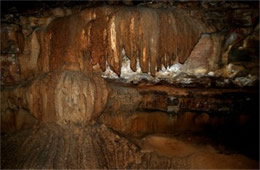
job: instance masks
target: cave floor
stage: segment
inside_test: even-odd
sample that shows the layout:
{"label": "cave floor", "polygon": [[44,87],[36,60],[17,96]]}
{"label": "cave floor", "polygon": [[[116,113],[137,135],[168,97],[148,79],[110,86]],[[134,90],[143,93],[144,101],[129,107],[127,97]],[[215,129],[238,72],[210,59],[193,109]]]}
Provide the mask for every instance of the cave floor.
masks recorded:
{"label": "cave floor", "polygon": [[[170,135],[162,134],[151,134],[139,138],[131,136],[123,136],[103,125],[84,126],[86,127],[75,125],[75,127],[67,128],[61,127],[56,124],[46,124],[42,123],[31,129],[20,130],[12,134],[2,134],[2,157],[1,162],[2,168],[77,168],[82,169],[97,168],[118,168],[117,164],[114,166],[101,159],[109,154],[116,155],[113,161],[116,162],[121,159],[125,161],[130,158],[117,154],[116,150],[121,149],[127,152],[130,149],[126,146],[132,145],[138,148],[137,153],[149,155],[147,159],[153,155],[159,155],[159,159],[161,157],[172,160],[169,162],[175,162],[168,168],[187,169],[205,169],[209,168],[220,169],[224,168],[235,169],[253,169],[258,168],[259,164],[257,160],[228,148],[224,143],[217,143],[216,140],[209,136],[198,135],[187,132],[182,132]],[[149,165],[142,167],[149,168],[159,168]],[[119,142],[124,139],[127,143]],[[160,167],[165,162],[161,161]],[[113,149],[108,153],[111,146]],[[104,129],[106,130],[100,130],[100,127]],[[117,136],[115,140],[113,136]],[[113,146],[119,143],[118,146]],[[102,153],[99,148],[102,148]],[[112,137],[114,141],[112,142]]]}
{"label": "cave floor", "polygon": [[190,134],[179,134],[178,138],[177,136],[162,135],[151,135],[146,137],[142,139],[142,148],[144,152],[155,152],[161,155],[169,157],[181,157],[187,159],[191,165],[191,169],[213,169],[211,168],[218,169],[240,169],[257,168],[259,165],[258,161],[249,158],[244,155],[236,153],[236,151],[232,151],[225,147],[225,145],[221,144],[220,145],[212,144],[213,142],[208,143],[210,139],[197,137]]}

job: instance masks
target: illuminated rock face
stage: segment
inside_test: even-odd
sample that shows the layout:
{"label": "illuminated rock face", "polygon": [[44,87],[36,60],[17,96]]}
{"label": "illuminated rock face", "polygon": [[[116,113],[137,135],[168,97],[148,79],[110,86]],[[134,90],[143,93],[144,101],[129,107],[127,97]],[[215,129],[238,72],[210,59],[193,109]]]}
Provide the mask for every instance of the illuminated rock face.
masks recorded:
{"label": "illuminated rock face", "polygon": [[[235,23],[242,23],[241,28],[233,29],[233,25],[226,21],[233,19],[227,11],[228,16],[222,17],[223,8],[213,4],[220,2],[202,2],[198,8],[189,3],[178,2],[174,7],[169,7],[172,2],[160,2],[144,6],[96,6],[78,9],[54,8],[35,16],[20,16],[12,23],[13,14],[7,15],[7,19],[1,27],[1,55],[0,59],[1,79],[1,131],[4,135],[3,146],[4,159],[0,159],[4,168],[112,168],[139,168],[143,169],[190,168],[257,168],[258,162],[236,159],[211,152],[204,155],[195,147],[170,138],[144,135],[161,133],[165,135],[189,131],[198,133],[208,131],[212,134],[220,134],[221,129],[232,138],[233,143],[246,139],[255,152],[259,142],[255,137],[260,133],[257,129],[259,116],[258,111],[258,89],[251,88],[239,89],[229,88],[234,84],[240,87],[257,85],[259,72],[258,56],[235,56],[242,51],[251,55],[259,45],[259,26],[254,21],[258,14],[238,12],[246,7],[230,5],[224,8],[232,10],[235,17]],[[236,63],[240,59],[245,60],[255,59],[246,64]],[[233,161],[220,164],[228,157]],[[234,131],[238,134],[239,138],[234,137]],[[243,142],[238,148],[245,148]],[[218,87],[230,87],[225,90]],[[254,137],[248,137],[249,132]],[[215,22],[220,20],[224,23]],[[186,8],[184,4],[191,7]]]}
{"label": "illuminated rock face", "polygon": [[[233,61],[235,56],[231,56],[239,45],[239,50],[248,49],[248,53],[252,53],[252,42],[259,43],[258,37],[259,33],[259,26],[256,26],[255,30],[250,29],[238,30],[227,35],[221,32],[218,32],[216,28],[193,14],[188,10],[177,8],[158,9],[141,7],[124,7],[102,6],[103,7],[88,8],[77,13],[67,9],[56,9],[50,10],[49,14],[40,18],[32,17],[20,17],[17,24],[3,24],[1,31],[1,81],[2,85],[12,85],[50,71],[63,70],[72,70],[87,73],[95,71],[107,78],[128,82],[139,82],[143,79],[156,83],[162,80],[166,81],[172,84],[184,82],[189,85],[191,81],[178,80],[177,76],[182,73],[197,77],[206,76],[217,77],[221,76],[230,79],[230,73],[224,74],[229,61]],[[258,76],[258,67],[257,62],[251,62],[247,77],[230,80],[229,81],[238,86],[250,86],[255,83]],[[245,40],[238,42],[240,36]],[[242,32],[243,36],[237,33]],[[251,57],[247,57],[249,61]]]}
{"label": "illuminated rock face", "polygon": [[[82,73],[74,71],[66,71],[64,72],[54,72],[43,75],[32,81],[26,84],[21,84],[13,90],[4,89],[1,93],[1,98],[5,100],[1,100],[1,113],[6,113],[10,110],[16,112],[24,108],[28,110],[33,116],[42,121],[47,122],[56,122],[62,125],[72,122],[77,123],[82,123],[96,119],[101,113],[106,105],[108,94],[108,90],[104,80],[95,75],[89,75],[87,76]],[[3,118],[6,118],[5,114],[3,114]],[[13,116],[19,116],[18,113]]]}
{"label": "illuminated rock face", "polygon": [[[204,73],[210,69],[207,60],[209,58],[216,57],[212,47],[213,39],[210,37],[201,39],[202,34],[208,33],[214,31],[212,28],[208,27],[200,21],[190,16],[185,10],[177,9],[153,9],[149,8],[115,7],[98,7],[84,10],[77,14],[61,17],[53,16],[35,21],[30,17],[28,22],[36,23],[37,29],[31,30],[30,35],[26,29],[28,25],[26,18],[21,18],[22,30],[13,26],[8,25],[6,31],[2,31],[1,35],[4,49],[8,42],[13,42],[17,47],[9,50],[18,50],[13,56],[13,60],[11,55],[9,60],[1,60],[3,72],[1,79],[3,84],[11,84],[34,77],[42,73],[57,70],[77,70],[83,72],[92,72],[92,66],[98,65],[104,73],[108,67],[119,76],[120,76],[124,62],[123,57],[127,56],[131,70],[135,72],[139,70],[143,73],[149,73],[149,75],[156,76],[157,72],[165,68],[169,68],[177,63],[183,64],[187,60],[189,56],[197,56],[196,60],[202,58],[206,61],[203,65]],[[210,44],[205,48],[201,48],[200,43],[205,43]],[[184,71],[190,70],[188,64]],[[31,28],[36,24],[31,24]]]}

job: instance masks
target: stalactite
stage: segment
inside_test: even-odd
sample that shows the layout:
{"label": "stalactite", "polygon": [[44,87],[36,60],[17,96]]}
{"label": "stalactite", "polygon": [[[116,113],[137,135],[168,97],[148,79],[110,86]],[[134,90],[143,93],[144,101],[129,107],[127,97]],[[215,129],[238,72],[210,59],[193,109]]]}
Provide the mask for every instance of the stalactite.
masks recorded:
{"label": "stalactite", "polygon": [[71,45],[70,47],[71,35],[71,30],[68,29],[68,25],[65,23],[69,20],[66,18],[62,18],[58,19],[49,25],[48,29],[51,33],[50,46],[50,54],[49,58],[50,70],[54,70],[60,68],[61,68],[65,61],[65,58],[67,58],[67,54],[68,54],[72,47]]}
{"label": "stalactite", "polygon": [[[30,75],[27,68],[23,68],[21,74],[24,79],[40,74],[51,71],[60,70],[77,70],[85,72],[92,72],[92,68],[89,62],[93,66],[99,64],[100,69],[105,72],[107,63],[114,72],[120,77],[120,73],[122,65],[122,50],[125,49],[125,54],[130,60],[130,66],[134,73],[137,69],[136,66],[138,60],[142,73],[150,73],[153,77],[162,67],[168,68],[177,62],[184,63],[199,40],[201,32],[206,32],[206,26],[196,19],[190,17],[185,10],[177,9],[161,9],[122,7],[110,7],[108,6],[85,9],[79,13],[68,16],[57,18],[47,18],[48,22],[44,25],[36,29],[31,35],[32,37],[36,32],[37,40],[30,46],[26,45],[30,40],[25,37],[24,50],[23,49],[23,39],[20,31],[15,31],[19,40],[18,44],[21,49],[21,54],[20,61],[24,62],[27,61],[28,55],[32,56],[34,62],[33,68],[28,70],[34,70],[32,75]],[[39,54],[36,56],[37,42],[40,44]],[[6,36],[1,32],[2,37]],[[3,47],[7,42],[3,42]],[[27,54],[29,50],[32,54]]]}
{"label": "stalactite", "polygon": [[129,35],[130,47],[131,47],[129,56],[130,58],[130,65],[132,70],[135,71],[136,71],[136,65],[139,54],[138,44],[138,40],[139,36],[137,36],[138,30],[137,32],[138,28],[137,25],[139,25],[139,13],[135,10],[134,12],[133,10],[132,17],[130,19],[130,26],[129,24],[130,30]]}
{"label": "stalactite", "polygon": [[153,20],[152,24],[147,26],[150,27],[149,34],[149,35],[153,35],[152,36],[148,38],[149,44],[150,50],[149,48],[150,54],[150,72],[152,76],[155,76],[157,64],[158,50],[159,36],[160,32],[159,21],[159,17],[155,11],[151,11],[150,15],[149,15],[151,20]]}
{"label": "stalactite", "polygon": [[88,35],[90,39],[90,50],[89,48],[92,58],[92,64],[95,65],[96,65],[98,62],[103,69],[104,69],[105,58],[107,54],[107,45],[108,47],[107,40],[107,28],[108,24],[107,19],[107,14],[102,10],[98,10],[97,8],[96,14],[96,18],[93,22],[92,20],[90,26],[91,27],[90,31],[90,35]]}
{"label": "stalactite", "polygon": [[120,56],[121,51],[119,48],[119,40],[118,42],[119,37],[117,29],[118,27],[118,23],[115,18],[117,17],[113,15],[109,21],[108,38],[109,49],[108,50],[108,63],[113,71],[119,75],[120,75],[121,61],[120,59],[121,55]]}
{"label": "stalactite", "polygon": [[[126,9],[128,12],[123,11],[119,11],[118,15],[117,13],[119,25],[118,33],[119,33],[120,48],[121,50],[124,49],[125,51],[125,55],[131,57],[130,54],[131,49],[130,34],[130,24],[131,20],[125,18],[131,18],[131,14],[132,12]],[[122,53],[121,54],[121,58],[123,58]]]}
{"label": "stalactite", "polygon": [[177,35],[176,40],[177,38],[177,55],[179,62],[183,64],[186,61],[197,42],[199,41],[200,35],[202,32],[206,32],[204,26],[203,28],[202,23],[200,23],[196,22],[183,11],[180,10],[180,11],[177,10],[173,12],[174,17],[176,18],[175,23],[176,28],[178,32]]}
{"label": "stalactite", "polygon": [[50,36],[50,35],[46,29],[41,29],[36,32],[38,41],[39,41],[40,45],[40,52],[37,63],[38,67],[38,71],[41,73],[48,72],[49,68],[49,55],[50,51],[49,42],[51,37]]}
{"label": "stalactite", "polygon": [[139,28],[141,40],[141,46],[140,44],[141,54],[139,59],[141,70],[142,68],[142,72],[147,73],[149,72],[148,63],[150,59],[149,60],[150,53],[149,48],[149,44],[148,39],[149,39],[151,35],[149,33],[149,29],[151,29],[151,27],[147,27],[150,25],[151,18],[150,17],[150,11],[146,9],[144,9],[138,12],[140,12],[140,23]]}
{"label": "stalactite", "polygon": [[86,38],[81,36],[83,35],[81,34],[85,35],[85,31],[84,26],[85,24],[83,19],[77,15],[71,15],[71,16],[60,18],[51,23],[48,27],[48,31],[51,35],[50,42],[49,67],[50,66],[49,71],[58,70],[80,70],[80,64],[78,59],[83,51],[86,47]]}
{"label": "stalactite", "polygon": [[166,47],[167,45],[167,53],[166,51],[168,58],[167,66],[171,66],[175,60],[175,56],[176,52],[178,39],[176,38],[178,33],[177,31],[182,31],[176,29],[176,19],[171,11],[168,11],[167,13],[167,17],[168,21],[166,22],[167,24],[167,30],[168,36],[164,38],[168,39],[167,40]]}

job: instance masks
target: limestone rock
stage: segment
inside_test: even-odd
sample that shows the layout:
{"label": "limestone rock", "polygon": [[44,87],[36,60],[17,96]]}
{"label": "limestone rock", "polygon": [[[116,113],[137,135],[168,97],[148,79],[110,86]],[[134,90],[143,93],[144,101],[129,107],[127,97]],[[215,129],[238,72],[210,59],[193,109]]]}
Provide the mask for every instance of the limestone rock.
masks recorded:
{"label": "limestone rock", "polygon": [[19,26],[15,24],[11,24],[7,25],[8,24],[5,24],[1,25],[1,54],[0,58],[1,78],[1,84],[12,84],[20,81],[21,79],[19,56],[23,52],[24,48],[24,37]]}
{"label": "limestone rock", "polygon": [[38,122],[38,120],[34,117],[28,111],[23,109],[15,110],[8,109],[1,113],[1,132],[4,133],[8,133],[16,131],[20,129],[31,128],[32,128],[32,126],[37,124]]}
{"label": "limestone rock", "polygon": [[[125,54],[130,60],[132,70],[136,72],[136,66],[139,61],[142,72],[155,76],[157,71],[163,66],[166,67],[173,65],[177,60],[181,63],[185,62],[199,39],[201,34],[212,30],[196,18],[190,18],[188,11],[177,9],[173,10],[169,9],[165,10],[148,8],[118,7],[105,6],[87,9],[75,14],[68,15],[67,12],[61,9],[54,9],[47,15],[38,18],[33,16],[26,17],[22,16],[20,18],[21,29],[19,33],[14,32],[12,36],[18,44],[20,50],[19,55],[16,65],[20,70],[15,72],[18,78],[14,78],[9,84],[14,84],[22,80],[26,80],[46,72],[58,70],[72,70],[86,72],[92,72],[92,66],[99,64],[102,71],[106,71],[106,63],[119,77],[122,65],[122,50],[125,50]],[[6,42],[14,39],[9,37],[3,43],[4,47]],[[5,70],[11,70],[12,66],[7,65]],[[1,76],[5,83],[8,78]],[[207,55],[210,55],[207,51]]]}
{"label": "limestone rock", "polygon": [[125,138],[117,135],[110,130],[105,126],[90,126],[78,127],[72,123],[70,126],[63,127],[56,124],[48,123],[47,124],[43,124],[29,130],[24,130],[11,137],[7,136],[3,139],[2,148],[3,159],[1,159],[1,165],[5,168],[53,168],[62,169],[73,168],[82,169],[105,168],[112,169],[135,168],[147,169],[156,168],[162,168],[170,167],[174,168],[178,167],[177,163],[181,161],[177,158],[170,158],[153,153],[141,153],[139,147],[130,142]]}
{"label": "limestone rock", "polygon": [[77,122],[81,123],[86,121],[95,120],[103,110],[106,104],[108,93],[106,85],[103,80],[96,75],[87,76],[79,72],[66,71],[64,72],[54,72],[43,75],[25,85],[21,85],[12,90],[2,90],[1,95],[2,100],[1,107],[1,112],[5,112],[9,109],[16,108],[14,109],[23,108],[27,108],[34,117],[45,122],[57,122],[60,124],[65,124],[68,122]]}
{"label": "limestone rock", "polygon": [[98,125],[92,126],[88,125],[83,127],[74,124],[64,127],[51,123],[38,125],[32,129],[23,130],[11,136],[3,136],[1,145],[2,153],[1,165],[3,168],[18,169],[26,168],[65,169],[93,169],[97,168],[104,169],[124,169],[128,168],[135,169],[165,169],[170,168],[174,169],[189,168],[212,168],[216,167],[221,168],[257,168],[258,164],[257,161],[251,160],[246,157],[237,154],[233,155],[226,155],[217,153],[214,149],[209,149],[190,144],[177,139],[160,136],[148,136],[137,142],[138,146],[127,139],[116,134],[104,125]]}
{"label": "limestone rock", "polygon": [[205,73],[207,73],[209,69],[209,62],[210,58],[207,56],[211,56],[211,55],[213,52],[213,44],[211,38],[207,35],[202,35],[202,36],[198,43],[194,48],[194,49],[191,53],[191,54],[187,61],[184,65],[184,70],[186,67],[187,72],[192,75],[205,75]]}
{"label": "limestone rock", "polygon": [[109,88],[109,99],[107,103],[105,112],[112,113],[122,112],[122,111],[127,113],[135,111],[138,107],[142,99],[142,97],[139,93],[135,88],[125,87],[121,87],[116,85],[110,84],[108,84]]}

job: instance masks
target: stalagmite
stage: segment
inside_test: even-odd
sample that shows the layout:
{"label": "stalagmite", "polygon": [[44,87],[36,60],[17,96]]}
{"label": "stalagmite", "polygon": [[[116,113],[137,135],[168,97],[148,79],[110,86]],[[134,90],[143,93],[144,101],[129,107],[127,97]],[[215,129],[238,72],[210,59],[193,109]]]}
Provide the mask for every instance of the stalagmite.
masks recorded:
{"label": "stalagmite", "polygon": [[[9,109],[16,109],[26,108],[36,118],[45,122],[56,122],[61,125],[63,125],[69,122],[82,123],[86,121],[95,120],[100,115],[106,104],[108,94],[108,90],[104,80],[96,75],[84,75],[83,73],[75,71],[66,71],[62,72],[52,72],[41,76],[31,82],[17,87],[12,90],[6,89],[1,92],[1,98],[5,100],[1,104],[1,112],[5,112]],[[9,101],[12,101],[15,108],[9,105]]]}
{"label": "stalagmite", "polygon": [[231,168],[245,169],[258,167],[259,123],[259,56],[259,3],[226,2],[220,1],[213,2],[151,1],[113,0],[109,2],[97,2],[93,1],[79,2],[30,2],[26,3],[10,2],[3,2],[0,35],[1,40],[0,71],[1,165],[3,169],[153,169],[216,169]]}

